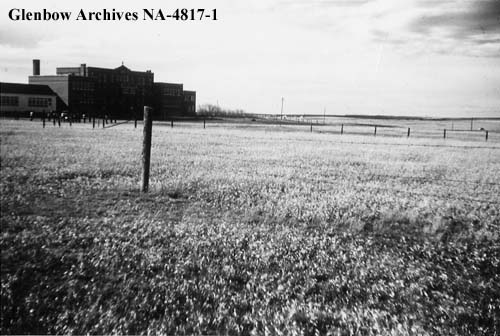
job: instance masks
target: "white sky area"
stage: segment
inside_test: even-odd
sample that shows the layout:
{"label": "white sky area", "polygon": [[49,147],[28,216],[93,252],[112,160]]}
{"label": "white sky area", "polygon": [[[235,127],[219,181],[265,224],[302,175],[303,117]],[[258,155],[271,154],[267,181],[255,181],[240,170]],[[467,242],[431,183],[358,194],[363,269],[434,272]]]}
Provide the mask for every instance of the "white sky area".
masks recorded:
{"label": "white sky area", "polygon": [[[500,0],[289,0],[247,1],[225,0],[185,1],[76,1],[47,0],[43,1],[1,0],[0,5],[0,81],[26,83],[32,71],[32,58],[41,59],[41,75],[55,74],[56,67],[81,65],[115,68],[123,63],[132,70],[143,71],[151,68],[157,82],[183,83],[185,89],[197,91],[197,104],[219,104],[222,108],[242,109],[247,112],[280,114],[282,96],[284,98],[284,114],[322,114],[325,108],[327,114],[409,115],[439,117],[500,117]],[[162,9],[167,14],[178,8],[216,8],[218,20],[186,21],[142,21],[142,8]],[[11,21],[7,13],[13,8],[23,8],[30,11],[72,11],[72,20],[63,22]],[[75,21],[78,11],[102,11],[103,7],[110,10],[139,12],[139,21]]]}

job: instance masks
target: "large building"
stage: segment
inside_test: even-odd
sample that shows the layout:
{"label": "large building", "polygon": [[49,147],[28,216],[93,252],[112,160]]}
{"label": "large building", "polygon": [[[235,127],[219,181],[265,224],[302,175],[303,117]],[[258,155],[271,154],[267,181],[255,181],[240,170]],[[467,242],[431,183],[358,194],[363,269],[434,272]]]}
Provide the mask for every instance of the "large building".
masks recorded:
{"label": "large building", "polygon": [[44,114],[47,115],[55,111],[57,107],[57,95],[48,85],[34,85],[14,83],[0,83],[0,113],[2,116],[15,117],[29,117],[33,112],[34,116],[40,117]]}
{"label": "large building", "polygon": [[95,83],[95,102],[101,113],[108,114],[114,117],[125,119],[132,119],[142,111],[144,105],[153,105],[153,88],[154,74],[149,70],[143,72],[130,70],[126,66],[122,65],[114,69],[94,67],[88,67],[83,63],[79,67],[71,68],[67,67],[55,69],[58,76],[78,76],[87,78]]}
{"label": "large building", "polygon": [[116,119],[132,119],[140,114],[144,105],[151,105],[153,101],[153,84],[154,74],[149,70],[144,72],[132,71],[123,65],[115,69],[88,67],[83,63],[78,67],[60,67],[56,69],[56,75],[43,76],[39,75],[39,63],[34,63],[33,74],[29,79],[29,84],[44,84],[50,86],[62,100],[62,106],[73,115],[79,116],[83,114],[94,115],[101,117],[106,116]]}
{"label": "large building", "polygon": [[142,117],[143,106],[154,106],[154,118],[158,120],[164,120],[183,117],[191,117],[195,115],[195,91],[183,91],[183,84],[154,83],[154,74],[150,70],[144,71],[133,71],[123,65],[113,69],[94,67],[87,67],[85,63],[77,67],[57,67],[56,75],[40,76],[40,65],[39,60],[33,60],[33,75],[29,77],[29,84],[45,84],[52,88],[58,95],[60,99],[60,105],[59,110],[68,110],[72,115],[79,116],[83,114],[94,115],[100,117],[107,116],[114,119],[133,119]]}

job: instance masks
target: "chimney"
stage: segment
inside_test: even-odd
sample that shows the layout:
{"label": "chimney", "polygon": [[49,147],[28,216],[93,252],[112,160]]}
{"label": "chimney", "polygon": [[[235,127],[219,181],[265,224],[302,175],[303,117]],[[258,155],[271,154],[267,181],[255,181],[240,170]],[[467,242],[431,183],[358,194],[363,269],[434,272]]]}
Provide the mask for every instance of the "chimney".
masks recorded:
{"label": "chimney", "polygon": [[80,76],[86,77],[87,75],[87,73],[86,64],[81,64],[80,67]]}
{"label": "chimney", "polygon": [[33,76],[39,76],[40,74],[40,60],[38,59],[33,59]]}

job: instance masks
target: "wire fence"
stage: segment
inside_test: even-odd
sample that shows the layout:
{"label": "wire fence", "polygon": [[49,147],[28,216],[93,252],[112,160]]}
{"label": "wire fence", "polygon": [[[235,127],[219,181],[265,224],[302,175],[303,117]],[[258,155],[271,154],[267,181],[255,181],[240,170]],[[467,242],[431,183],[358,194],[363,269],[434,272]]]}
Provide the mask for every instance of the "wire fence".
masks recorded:
{"label": "wire fence", "polygon": [[[234,119],[194,119],[159,121],[155,121],[155,125],[163,125],[173,127],[195,127],[199,128],[214,127],[219,127],[239,129],[259,129],[268,131],[297,132],[303,132],[338,135],[354,135],[380,137],[450,139],[472,141],[481,141],[500,142],[500,119],[485,120],[477,119],[476,124],[480,124],[481,128],[466,128],[459,124],[455,125],[449,121],[429,121],[421,122],[400,120],[390,122],[382,120],[349,119],[345,121],[331,120],[322,122],[318,119],[304,120],[291,120],[257,119],[253,118],[248,120]],[[87,124],[93,128],[108,128],[133,122],[136,128],[138,122],[142,124],[142,120],[124,120],[87,118],[75,120],[64,118],[57,116],[46,120],[44,115],[41,119],[44,129],[51,120],[54,127],[60,127],[65,125],[72,126],[76,124]],[[35,121],[31,118],[26,120]]]}

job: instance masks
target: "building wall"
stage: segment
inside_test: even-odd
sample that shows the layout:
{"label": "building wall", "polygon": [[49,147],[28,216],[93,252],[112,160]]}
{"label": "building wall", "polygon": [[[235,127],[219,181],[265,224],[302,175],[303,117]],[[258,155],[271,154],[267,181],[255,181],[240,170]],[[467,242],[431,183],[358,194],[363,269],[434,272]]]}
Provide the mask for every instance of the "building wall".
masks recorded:
{"label": "building wall", "polygon": [[41,84],[48,85],[58,96],[60,100],[58,107],[58,111],[68,111],[76,116],[84,114],[91,115],[96,114],[95,89],[95,82],[91,79],[86,77],[69,75],[60,75],[56,76],[29,76],[29,84]]}
{"label": "building wall", "polygon": [[91,116],[96,114],[99,111],[96,111],[96,103],[95,99],[96,87],[95,81],[87,77],[77,76],[69,76],[69,111],[76,116],[80,116],[84,114]]}
{"label": "building wall", "polygon": [[196,114],[196,92],[194,91],[184,91],[183,94],[183,113],[187,116],[195,116]]}
{"label": "building wall", "polygon": [[29,84],[38,84],[47,85],[57,94],[60,99],[62,104],[58,109],[64,109],[68,107],[69,101],[69,76],[29,76]]}
{"label": "building wall", "polygon": [[178,118],[182,116],[183,100],[183,84],[165,83],[160,82],[158,83],[154,83],[154,91],[155,101],[153,106],[154,108],[154,118],[158,120],[169,120],[174,118]]}
{"label": "building wall", "polygon": [[54,95],[28,94],[8,93],[0,92],[0,110],[3,115],[13,115],[26,117],[29,116],[29,112],[34,112],[38,114],[52,112],[56,110],[56,96]]}
{"label": "building wall", "polygon": [[80,67],[59,67],[57,68],[56,69],[56,74],[59,75],[81,75],[80,72]]}
{"label": "building wall", "polygon": [[106,113],[116,118],[127,119],[142,118],[143,105],[151,105],[153,101],[153,86],[154,74],[150,71],[142,72],[136,71],[132,71],[124,66],[121,66],[115,69],[88,67],[86,69],[87,76],[95,81],[96,85],[96,105]]}

